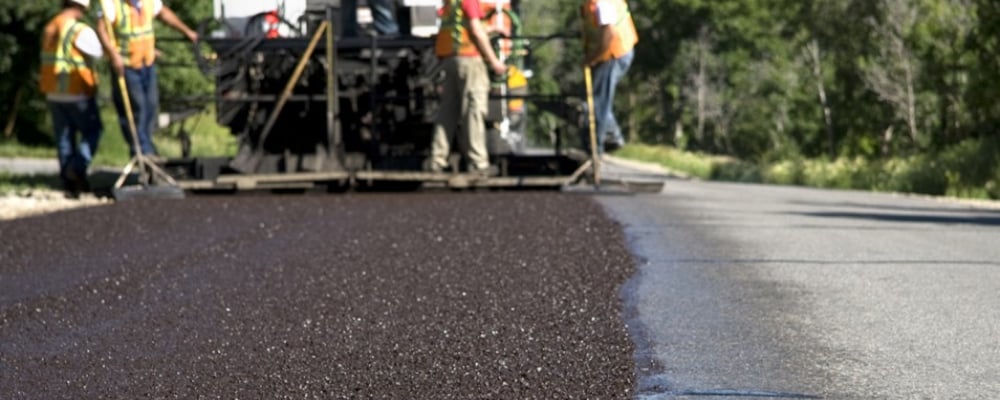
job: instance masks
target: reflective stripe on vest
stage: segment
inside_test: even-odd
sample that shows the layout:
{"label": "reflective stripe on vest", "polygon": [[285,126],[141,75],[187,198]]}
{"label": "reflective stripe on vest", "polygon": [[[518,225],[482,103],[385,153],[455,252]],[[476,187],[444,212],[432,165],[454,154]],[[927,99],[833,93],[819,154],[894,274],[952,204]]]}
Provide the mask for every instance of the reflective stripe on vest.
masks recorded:
{"label": "reflective stripe on vest", "polygon": [[[633,49],[638,40],[638,35],[629,9],[626,0],[605,0],[614,2],[618,19],[612,26],[613,34],[612,42],[607,50],[597,60],[601,62],[622,57]],[[583,16],[584,44],[585,51],[589,54],[601,41],[600,25],[597,16],[597,0],[590,0],[581,10]]]}
{"label": "reflective stripe on vest", "polygon": [[96,93],[97,81],[97,76],[89,60],[75,47],[74,42],[86,25],[69,16],[59,16],[52,20],[45,28],[42,46],[40,76],[40,89],[42,93],[51,94],[84,95],[92,96]]}
{"label": "reflective stripe on vest", "polygon": [[138,9],[129,5],[129,0],[113,0],[112,3],[116,9],[116,20],[114,26],[114,32],[118,49],[127,66],[131,68],[140,68],[152,65],[155,60],[155,41],[153,21],[154,17],[153,10],[154,4],[147,4]]}
{"label": "reflective stripe on vest", "polygon": [[480,55],[478,50],[472,41],[467,26],[467,18],[462,8],[462,0],[444,0],[441,17],[441,26],[436,39],[436,55],[443,58],[455,56],[472,57]]}

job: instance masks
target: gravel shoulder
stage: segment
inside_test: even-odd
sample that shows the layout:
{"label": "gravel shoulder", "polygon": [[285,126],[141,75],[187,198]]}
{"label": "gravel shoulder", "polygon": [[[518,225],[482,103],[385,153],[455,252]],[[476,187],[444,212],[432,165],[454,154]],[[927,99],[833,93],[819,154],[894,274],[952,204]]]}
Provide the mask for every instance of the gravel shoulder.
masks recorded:
{"label": "gravel shoulder", "polygon": [[47,189],[33,189],[15,193],[0,195],[0,221],[46,214],[65,210],[113,204],[113,200],[90,195],[84,195],[76,199],[66,198],[63,192]]}
{"label": "gravel shoulder", "polygon": [[[36,187],[28,189],[18,189],[7,192],[0,191],[0,221],[33,216],[72,209],[105,205],[112,203],[111,199],[99,197],[89,194],[85,194],[76,199],[67,198],[63,192],[53,189]],[[0,157],[0,175],[6,174],[14,176],[57,176],[59,170],[58,163],[55,159],[31,158],[18,158]],[[94,173],[109,173],[110,169],[98,168]]]}

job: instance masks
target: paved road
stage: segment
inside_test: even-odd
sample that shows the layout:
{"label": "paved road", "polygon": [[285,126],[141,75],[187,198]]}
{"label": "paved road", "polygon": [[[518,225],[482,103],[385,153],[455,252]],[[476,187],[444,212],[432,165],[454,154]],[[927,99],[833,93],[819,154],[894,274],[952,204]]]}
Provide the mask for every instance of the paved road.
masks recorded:
{"label": "paved road", "polygon": [[19,175],[55,175],[59,173],[59,167],[58,162],[55,158],[55,153],[53,150],[53,158],[49,159],[21,158],[10,158],[0,157],[0,173],[7,173]]}
{"label": "paved road", "polygon": [[385,398],[389,399],[560,398],[629,399],[634,394],[633,346],[620,311],[619,287],[632,275],[634,264],[620,230],[588,196],[553,193],[442,193],[425,194],[195,197],[180,201],[130,202],[0,223],[0,399],[182,398]]}
{"label": "paved road", "polygon": [[[605,398],[675,399],[726,398],[931,399],[996,399],[1000,386],[1000,212],[913,198],[790,188],[670,181],[662,194],[630,196],[615,192],[595,197],[624,227],[625,237],[587,194],[516,193],[193,198],[184,201],[148,204],[128,203],[0,223],[0,398],[107,398],[222,396],[228,397]],[[625,239],[640,259],[635,270]]]}
{"label": "paved road", "polygon": [[662,195],[633,197],[609,195],[599,199],[624,226],[633,249],[642,258],[637,275],[624,290],[634,338],[642,399],[690,399],[725,395],[734,398],[921,399],[1000,399],[1000,211],[887,195],[775,187],[669,181]]}

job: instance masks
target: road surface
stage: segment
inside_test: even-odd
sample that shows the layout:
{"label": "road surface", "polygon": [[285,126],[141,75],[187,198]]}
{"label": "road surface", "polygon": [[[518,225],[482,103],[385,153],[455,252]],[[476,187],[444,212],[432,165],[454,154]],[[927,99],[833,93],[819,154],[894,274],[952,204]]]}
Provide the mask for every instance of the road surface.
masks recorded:
{"label": "road surface", "polygon": [[556,193],[448,193],[195,197],[179,201],[127,202],[0,223],[0,399],[106,398],[454,398],[632,398],[634,391],[633,347],[620,312],[619,288],[632,273],[634,265],[618,226],[588,196]]}
{"label": "road surface", "polygon": [[180,202],[122,203],[0,223],[0,398],[188,398],[196,396],[246,398],[586,398],[693,399],[709,398],[946,399],[996,399],[1000,386],[1000,211],[938,201],[878,194],[670,180],[660,195],[629,195],[621,192],[360,194],[332,196],[264,196],[194,197]]}
{"label": "road surface", "polygon": [[749,185],[670,181],[660,196],[604,196],[599,199],[625,227],[632,248],[641,260],[636,275],[624,290],[637,353],[640,399],[738,398],[919,399],[1000,399],[1000,211],[938,201],[879,194]]}

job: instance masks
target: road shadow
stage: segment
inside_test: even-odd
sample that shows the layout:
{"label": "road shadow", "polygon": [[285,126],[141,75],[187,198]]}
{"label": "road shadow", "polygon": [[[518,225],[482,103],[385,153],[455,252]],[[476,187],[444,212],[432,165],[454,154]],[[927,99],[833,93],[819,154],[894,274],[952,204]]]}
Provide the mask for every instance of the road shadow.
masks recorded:
{"label": "road shadow", "polygon": [[805,213],[792,213],[796,215],[824,218],[849,219],[876,221],[884,222],[905,223],[956,225],[1000,226],[1000,215],[969,215],[965,216],[957,215],[929,214],[901,214],[866,212],[807,212]]}
{"label": "road shadow", "polygon": [[791,201],[790,204],[814,207],[828,208],[832,207],[841,208],[888,210],[914,212],[945,213],[967,213],[971,212],[982,213],[991,213],[1000,215],[1000,209],[995,209],[979,207],[972,205],[967,205],[955,204],[964,208],[944,207],[928,207],[876,204],[855,202],[844,202],[830,203],[814,201]]}

